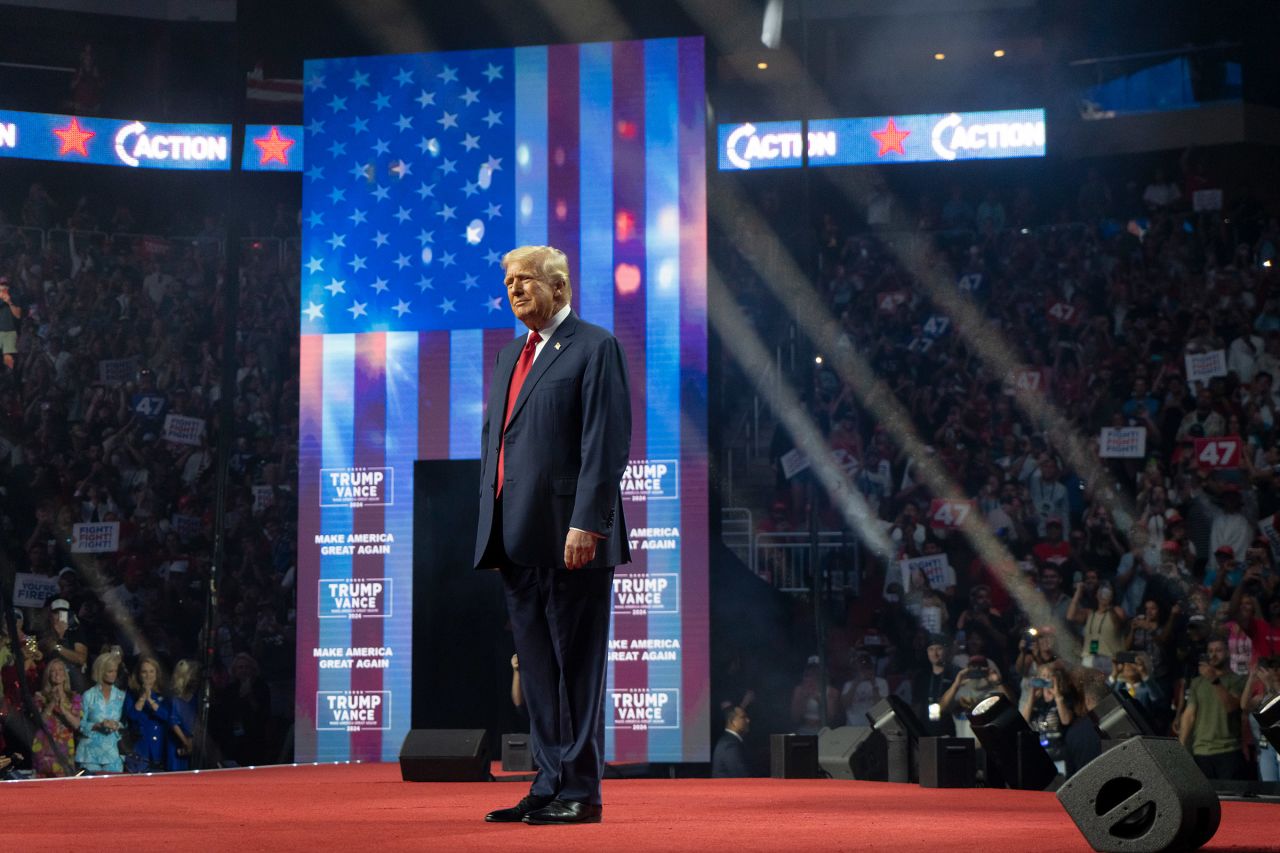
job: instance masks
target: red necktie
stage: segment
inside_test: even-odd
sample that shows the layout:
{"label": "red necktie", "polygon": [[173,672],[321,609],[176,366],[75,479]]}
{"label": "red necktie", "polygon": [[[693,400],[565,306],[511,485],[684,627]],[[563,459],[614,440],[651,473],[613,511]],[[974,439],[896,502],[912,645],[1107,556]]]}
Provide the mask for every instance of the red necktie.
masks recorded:
{"label": "red necktie", "polygon": [[535,354],[536,345],[543,340],[536,331],[532,331],[529,335],[526,343],[522,350],[510,380],[507,398],[503,428],[504,433],[500,440],[497,475],[497,486],[495,496],[500,496],[503,487],[504,475],[505,429],[513,413],[514,407],[524,383],[531,369]]}

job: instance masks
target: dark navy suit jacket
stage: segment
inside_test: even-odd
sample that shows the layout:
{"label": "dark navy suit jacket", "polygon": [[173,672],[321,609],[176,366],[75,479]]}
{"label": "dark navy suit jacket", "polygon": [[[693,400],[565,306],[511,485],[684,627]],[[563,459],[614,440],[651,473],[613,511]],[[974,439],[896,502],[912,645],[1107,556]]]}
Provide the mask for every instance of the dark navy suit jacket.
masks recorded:
{"label": "dark navy suit jacket", "polygon": [[[508,558],[517,566],[564,567],[564,542],[570,526],[601,535],[594,559],[586,567],[610,567],[630,562],[619,484],[628,460],[631,433],[630,396],[625,360],[617,340],[604,328],[582,321],[572,310],[544,345],[524,383],[507,422],[502,499],[502,538]],[[482,471],[474,568],[496,568],[483,562],[493,525],[498,452],[510,379],[527,336],[519,336],[501,350],[494,364],[482,434]]]}

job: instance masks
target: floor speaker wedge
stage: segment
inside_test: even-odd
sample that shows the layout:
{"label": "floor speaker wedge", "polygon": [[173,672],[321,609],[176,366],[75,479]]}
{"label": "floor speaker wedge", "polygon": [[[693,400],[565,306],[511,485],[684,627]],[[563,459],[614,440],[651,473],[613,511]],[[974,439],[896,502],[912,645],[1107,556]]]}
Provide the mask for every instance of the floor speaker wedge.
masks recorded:
{"label": "floor speaker wedge", "polygon": [[403,781],[418,782],[485,781],[489,780],[489,751],[487,733],[484,729],[412,729],[406,736],[401,748],[399,758]]}

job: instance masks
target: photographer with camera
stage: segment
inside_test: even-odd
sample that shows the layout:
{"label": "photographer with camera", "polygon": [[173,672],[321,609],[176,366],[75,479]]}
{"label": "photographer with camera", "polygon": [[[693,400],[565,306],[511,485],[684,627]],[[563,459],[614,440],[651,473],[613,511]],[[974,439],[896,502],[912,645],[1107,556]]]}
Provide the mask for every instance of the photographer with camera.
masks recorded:
{"label": "photographer with camera", "polygon": [[1005,696],[1011,703],[1017,701],[995,665],[984,656],[972,655],[967,666],[958,672],[949,688],[943,695],[939,703],[941,714],[953,713],[956,717],[956,734],[960,737],[973,737],[972,730],[968,720],[968,713],[984,699],[997,694]]}
{"label": "photographer with camera", "polygon": [[1280,754],[1269,740],[1263,737],[1257,722],[1252,716],[1253,712],[1280,696],[1280,655],[1261,657],[1251,671],[1244,685],[1240,699],[1241,709],[1248,717],[1257,747],[1256,761],[1260,780],[1266,782],[1280,782]]}
{"label": "photographer with camera", "polygon": [[1064,734],[1074,718],[1074,714],[1063,693],[1063,672],[1060,666],[1053,664],[1042,664],[1030,682],[1030,688],[1024,692],[1020,708],[1023,717],[1033,731],[1037,732],[1040,742],[1061,773],[1065,773]]}

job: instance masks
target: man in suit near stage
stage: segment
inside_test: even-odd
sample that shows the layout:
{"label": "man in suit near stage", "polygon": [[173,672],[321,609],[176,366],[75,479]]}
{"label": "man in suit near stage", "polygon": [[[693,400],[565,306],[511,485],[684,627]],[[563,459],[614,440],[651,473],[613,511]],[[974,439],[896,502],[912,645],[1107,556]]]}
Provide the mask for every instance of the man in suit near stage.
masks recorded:
{"label": "man in suit near stage", "polygon": [[744,741],[750,727],[750,719],[745,709],[739,706],[733,706],[725,711],[725,728],[713,751],[710,775],[714,778],[739,778],[753,776],[747,756]]}
{"label": "man in suit near stage", "polygon": [[494,365],[482,435],[482,478],[474,566],[500,569],[519,662],[523,694],[530,717],[532,753],[539,770],[530,791],[516,806],[489,812],[486,821],[543,824],[600,822],[602,814],[600,784],[604,763],[604,696],[613,568],[630,560],[619,483],[628,460],[631,428],[630,399],[624,354],[609,331],[581,320],[570,308],[571,286],[565,254],[551,247],[526,245],[503,257],[507,294],[513,313],[530,331],[501,350]]}

